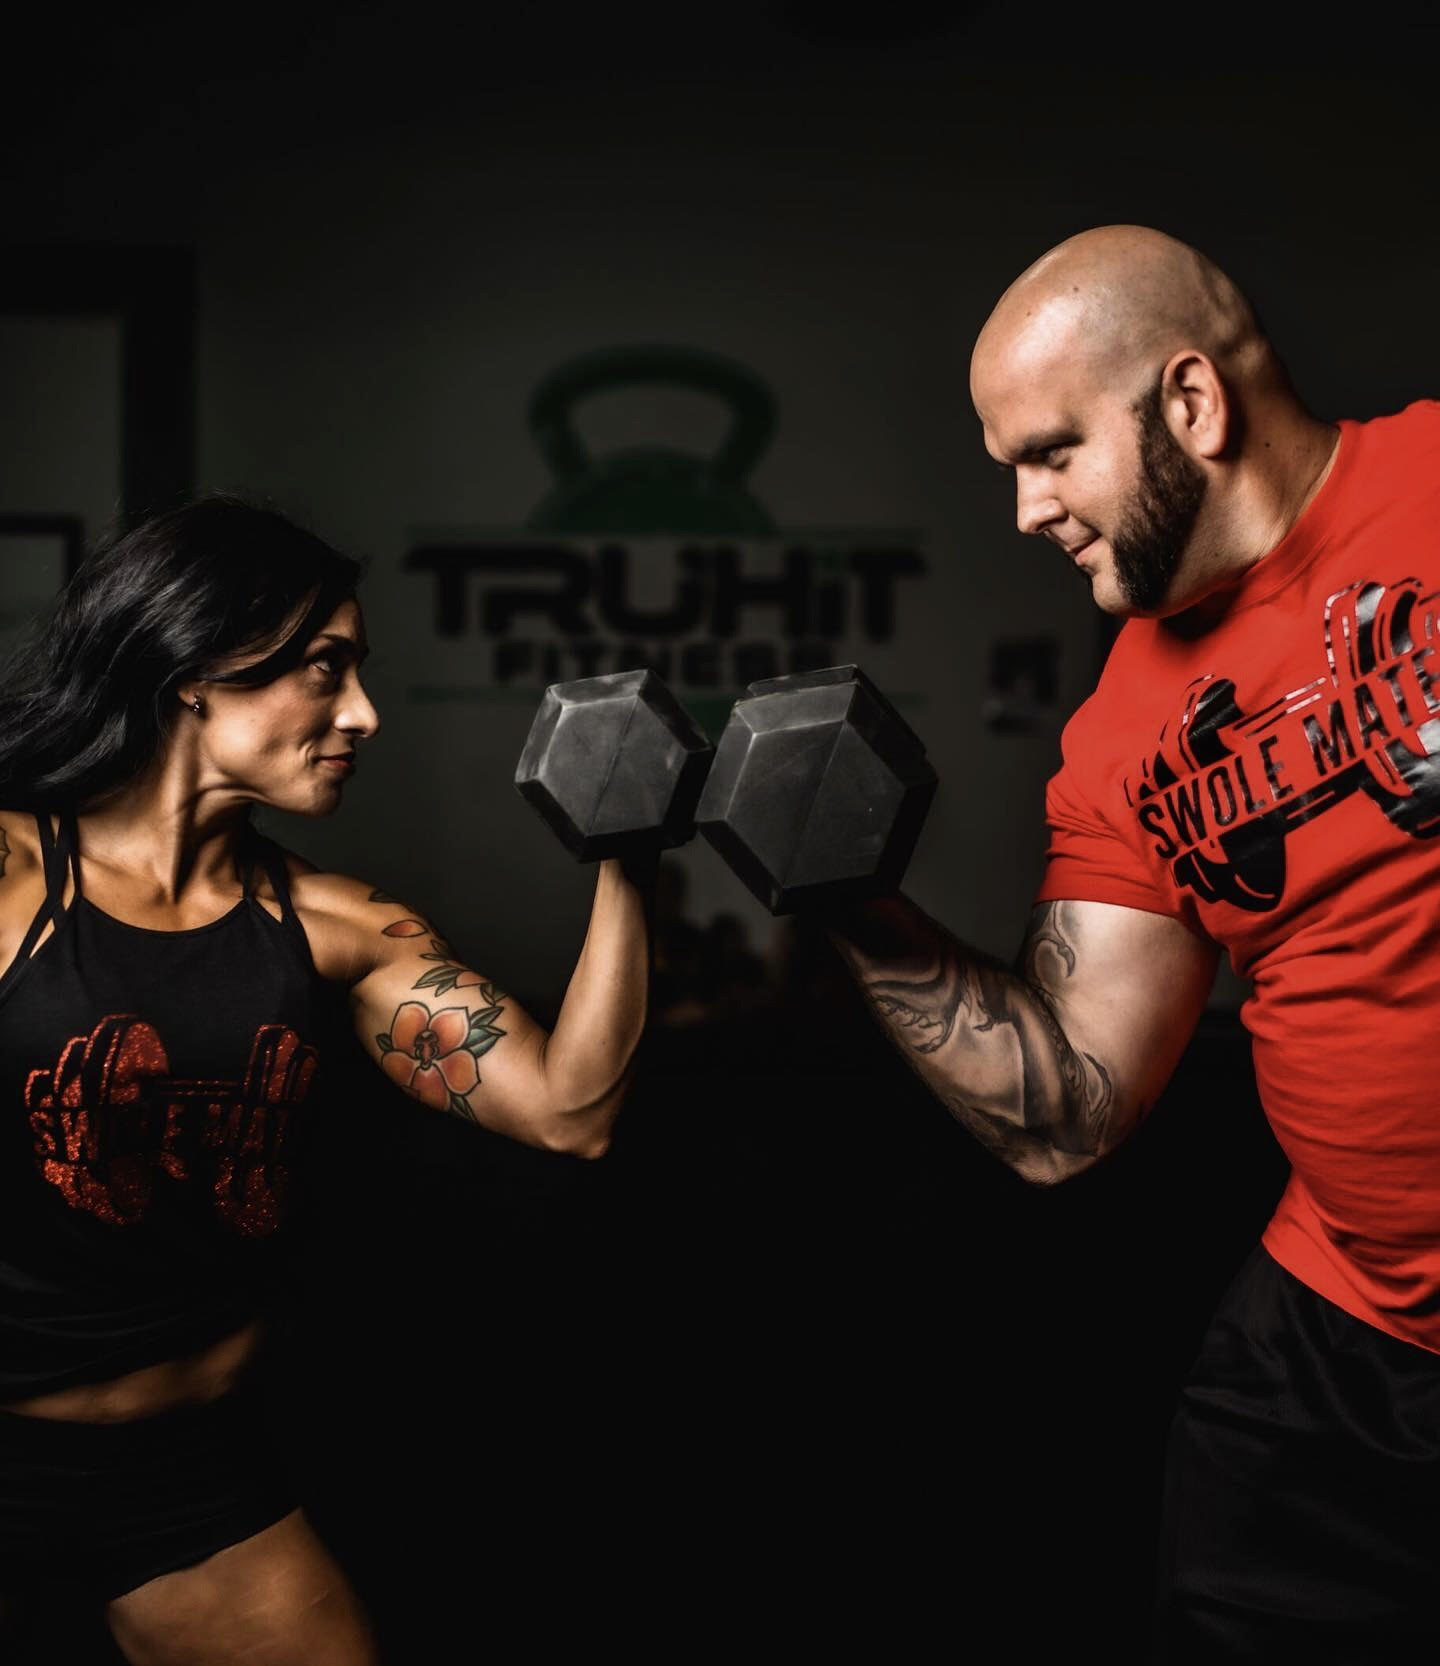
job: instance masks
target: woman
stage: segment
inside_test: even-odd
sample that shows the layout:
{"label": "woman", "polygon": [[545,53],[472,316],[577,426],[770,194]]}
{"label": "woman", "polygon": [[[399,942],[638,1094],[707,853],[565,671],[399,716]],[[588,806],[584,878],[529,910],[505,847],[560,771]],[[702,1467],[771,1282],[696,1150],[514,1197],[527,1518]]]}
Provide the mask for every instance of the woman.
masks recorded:
{"label": "woman", "polygon": [[429,1111],[452,1114],[537,1146],[594,1158],[605,1150],[644,1022],[649,959],[648,874],[601,863],[588,933],[552,1034],[456,958],[426,919],[361,880],[318,870],[251,827],[256,805],[317,817],[334,811],[378,718],[359,677],[367,650],[353,562],[275,513],[214,496],[154,519],[90,557],[66,587],[45,629],[0,684],[0,899],[0,1319],[0,1584],[22,1591],[59,1569],[96,1598],[126,1659],[146,1665],[370,1666],[376,1649],[355,1594],[267,1458],[253,1383],[266,1302],[299,1197],[301,1157],[347,1024],[382,1072]]}

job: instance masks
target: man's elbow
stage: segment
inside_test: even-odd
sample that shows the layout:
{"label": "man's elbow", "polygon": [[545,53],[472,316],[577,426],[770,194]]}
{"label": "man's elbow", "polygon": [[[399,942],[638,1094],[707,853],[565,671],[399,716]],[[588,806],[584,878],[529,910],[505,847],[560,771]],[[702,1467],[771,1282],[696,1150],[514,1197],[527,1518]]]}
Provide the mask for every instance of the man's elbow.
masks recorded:
{"label": "man's elbow", "polygon": [[1036,1188],[1045,1189],[1052,1188],[1091,1169],[1099,1159],[1099,1153],[1073,1153],[1048,1147],[1041,1149],[1028,1151],[1011,1162],[1011,1166],[1020,1178]]}
{"label": "man's elbow", "polygon": [[1037,1129],[1033,1138],[1026,1138],[1001,1149],[1001,1154],[1020,1177],[1036,1187],[1050,1188],[1090,1171],[1128,1139],[1149,1106],[1135,1103],[1128,1097],[1111,1099],[1102,1118],[1076,1113],[1054,1122],[1043,1134]]}

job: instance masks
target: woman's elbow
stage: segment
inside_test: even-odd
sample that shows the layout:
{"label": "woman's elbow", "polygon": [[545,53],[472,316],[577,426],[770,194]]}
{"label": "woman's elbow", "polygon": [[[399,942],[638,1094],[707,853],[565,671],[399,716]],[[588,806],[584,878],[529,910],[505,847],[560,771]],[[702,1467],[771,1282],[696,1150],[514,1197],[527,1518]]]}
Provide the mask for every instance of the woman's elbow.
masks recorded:
{"label": "woman's elbow", "polygon": [[603,1106],[588,1107],[582,1112],[559,1112],[548,1121],[543,1137],[546,1148],[557,1153],[589,1160],[599,1159],[607,1153],[611,1143],[613,1123],[618,1107]]}
{"label": "woman's elbow", "polygon": [[587,1160],[597,1160],[607,1154],[611,1143],[611,1133],[608,1127],[577,1136],[573,1134],[568,1143],[562,1147],[567,1154]]}

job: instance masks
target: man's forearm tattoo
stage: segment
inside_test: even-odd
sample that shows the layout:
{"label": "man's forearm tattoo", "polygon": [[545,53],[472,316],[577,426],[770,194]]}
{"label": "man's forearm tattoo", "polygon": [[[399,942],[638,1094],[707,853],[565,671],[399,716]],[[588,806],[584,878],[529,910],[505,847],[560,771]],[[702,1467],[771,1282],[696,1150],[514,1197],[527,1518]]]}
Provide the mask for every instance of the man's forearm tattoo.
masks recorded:
{"label": "man's forearm tattoo", "polygon": [[943,956],[931,975],[917,978],[870,978],[860,973],[861,988],[881,1018],[911,1050],[925,1055],[937,1051],[951,1036],[958,1013],[965,998],[965,985],[953,956]]}
{"label": "man's forearm tattoo", "polygon": [[[867,956],[852,944],[847,955],[868,1001],[892,1040],[957,1118],[1002,1158],[1013,1163],[1044,1149],[1086,1156],[1101,1150],[1114,1102],[1113,1082],[1102,1061],[1073,1047],[1056,1015],[1049,990],[1075,973],[1076,947],[1066,931],[1062,904],[1049,904],[1037,912],[1016,973],[987,956],[961,949],[936,929],[931,961],[907,971],[867,969]],[[995,1044],[1008,1032],[1014,1051],[996,1054]]]}
{"label": "man's forearm tattoo", "polygon": [[1024,974],[1034,983],[1042,978],[1041,959],[1043,954],[1050,953],[1060,961],[1064,977],[1073,975],[1076,963],[1075,950],[1065,936],[1062,927],[1059,912],[1061,905],[1054,901],[1039,906],[1028,934],[1023,954]]}

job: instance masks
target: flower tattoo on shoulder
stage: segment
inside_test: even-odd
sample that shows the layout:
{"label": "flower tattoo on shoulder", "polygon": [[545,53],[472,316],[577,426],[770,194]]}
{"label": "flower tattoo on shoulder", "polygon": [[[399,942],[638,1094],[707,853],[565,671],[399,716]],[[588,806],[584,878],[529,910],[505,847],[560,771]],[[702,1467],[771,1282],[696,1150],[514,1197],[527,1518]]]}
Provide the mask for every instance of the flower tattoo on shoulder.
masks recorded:
{"label": "flower tattoo on shoulder", "polygon": [[[455,1005],[433,1012],[423,1003],[411,1000],[398,1006],[389,1032],[376,1035],[381,1067],[392,1081],[431,1108],[445,1110],[475,1121],[467,1096],[481,1081],[477,1061],[507,1033],[496,1022],[503,1010],[498,1003],[473,1012]],[[482,985],[485,999],[492,1000],[496,993],[491,985]]]}
{"label": "flower tattoo on shoulder", "polygon": [[417,918],[405,918],[383,927],[383,936],[400,939],[428,937],[431,950],[419,954],[420,960],[434,963],[429,970],[423,972],[412,987],[416,989],[432,989],[436,995],[442,995],[454,989],[479,989],[483,1000],[493,1005],[504,998],[493,984],[460,962],[447,942],[433,932],[433,928]]}

